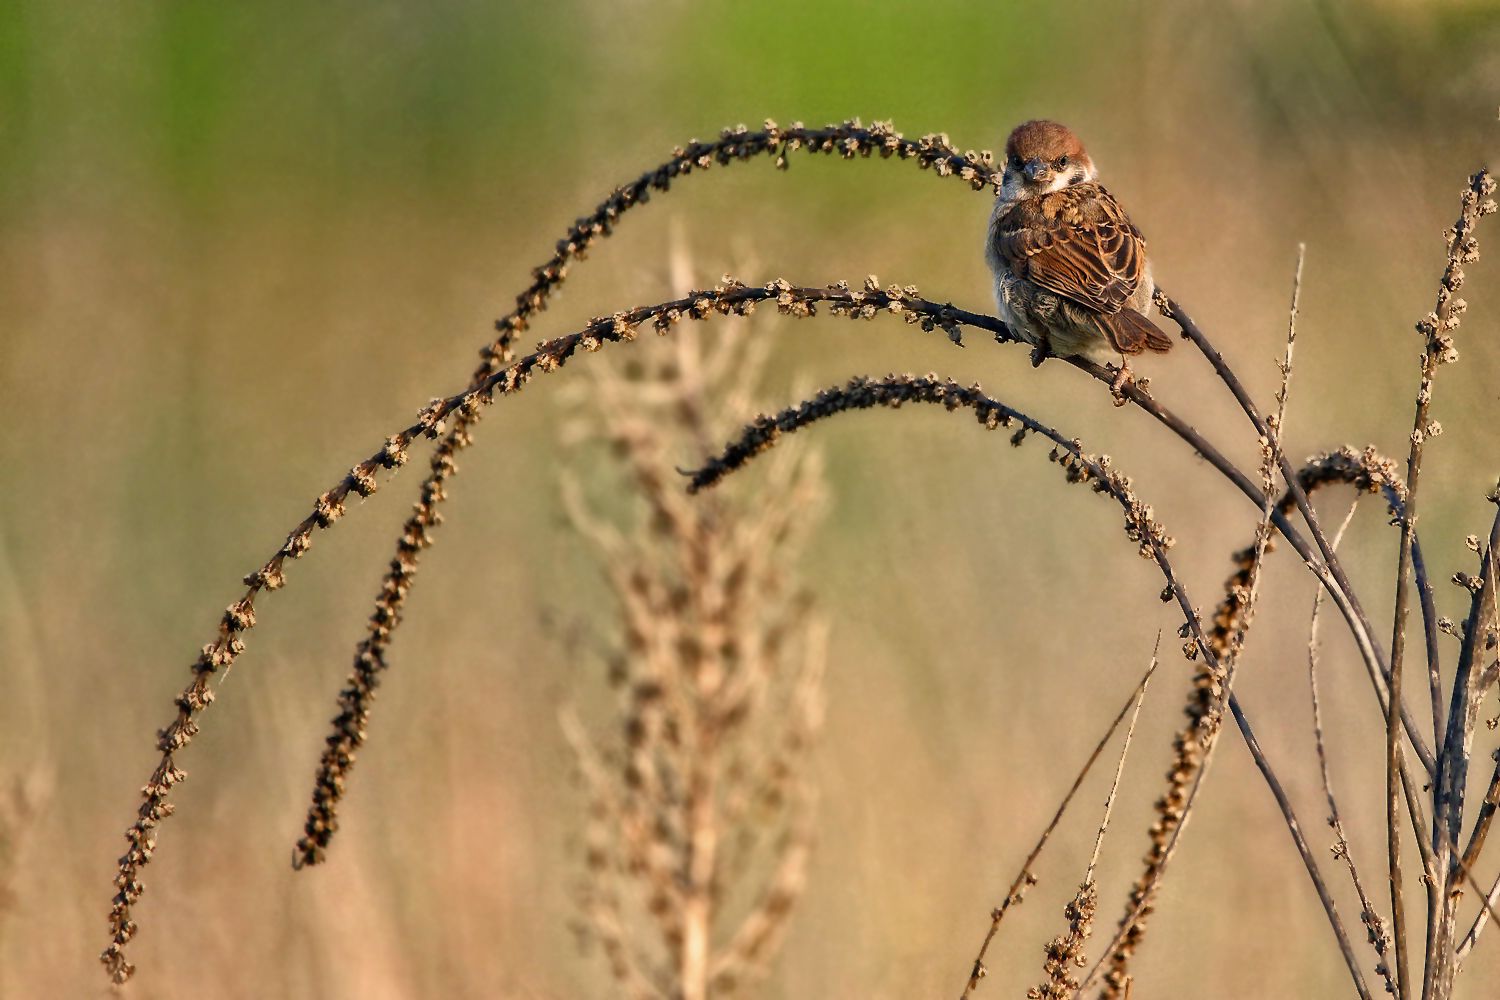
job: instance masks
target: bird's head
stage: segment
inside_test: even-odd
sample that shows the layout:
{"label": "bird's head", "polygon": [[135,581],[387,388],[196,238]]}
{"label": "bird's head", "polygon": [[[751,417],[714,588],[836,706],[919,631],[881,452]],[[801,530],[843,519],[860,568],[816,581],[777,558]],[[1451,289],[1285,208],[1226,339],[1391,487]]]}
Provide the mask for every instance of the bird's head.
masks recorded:
{"label": "bird's head", "polygon": [[1093,162],[1074,133],[1061,123],[1044,120],[1033,120],[1021,124],[1012,131],[1006,143],[1006,156],[1001,194],[1002,200],[1011,201],[1039,196],[1075,184],[1093,181],[1097,175]]}

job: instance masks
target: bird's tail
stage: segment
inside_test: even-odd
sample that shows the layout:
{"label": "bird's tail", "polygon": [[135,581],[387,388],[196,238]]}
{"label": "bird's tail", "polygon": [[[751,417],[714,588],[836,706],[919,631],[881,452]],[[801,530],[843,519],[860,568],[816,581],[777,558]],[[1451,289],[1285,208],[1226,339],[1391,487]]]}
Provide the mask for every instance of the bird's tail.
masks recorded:
{"label": "bird's tail", "polygon": [[1138,354],[1145,350],[1162,353],[1171,349],[1173,341],[1142,313],[1129,308],[1125,308],[1114,314],[1096,314],[1096,321],[1114,349],[1120,353],[1128,355]]}

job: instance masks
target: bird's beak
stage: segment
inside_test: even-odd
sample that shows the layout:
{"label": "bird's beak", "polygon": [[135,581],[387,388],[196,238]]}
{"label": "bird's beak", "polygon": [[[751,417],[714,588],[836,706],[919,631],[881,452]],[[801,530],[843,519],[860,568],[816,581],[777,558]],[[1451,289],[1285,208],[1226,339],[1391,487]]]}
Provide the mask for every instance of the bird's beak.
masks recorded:
{"label": "bird's beak", "polygon": [[1023,169],[1025,176],[1030,183],[1041,183],[1050,179],[1051,173],[1050,166],[1039,159],[1034,158],[1027,161]]}

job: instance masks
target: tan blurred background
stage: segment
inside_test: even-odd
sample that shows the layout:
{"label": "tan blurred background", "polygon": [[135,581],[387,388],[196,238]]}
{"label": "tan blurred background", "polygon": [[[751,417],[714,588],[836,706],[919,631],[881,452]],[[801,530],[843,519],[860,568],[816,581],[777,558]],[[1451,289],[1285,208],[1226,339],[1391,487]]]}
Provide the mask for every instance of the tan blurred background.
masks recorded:
{"label": "tan blurred background", "polygon": [[[38,810],[22,827],[0,918],[0,993],[7,997],[96,996],[112,870],[174,697],[222,608],[322,489],[433,396],[460,389],[495,318],[574,217],[684,141],[739,122],[892,118],[908,134],[945,129],[960,147],[996,147],[1017,120],[1045,114],[1073,124],[1151,242],[1156,272],[1268,401],[1298,240],[1309,246],[1288,449],[1295,456],[1348,442],[1402,451],[1419,342],[1463,178],[1500,150],[1500,6],[1478,2],[825,3],[627,0],[610,3],[63,4],[14,0],[0,9],[0,446],[0,782],[25,781]],[[182,763],[189,771],[139,909],[137,997],[562,997],[608,992],[599,956],[579,954],[569,927],[583,809],[555,717],[560,703],[599,680],[547,638],[544,614],[609,614],[590,549],[567,530],[556,506],[561,398],[549,385],[500,404],[481,425],[409,609],[329,864],[295,875],[287,864],[336,692],[420,473],[418,462],[324,537],[260,612],[261,624]],[[964,419],[912,411],[854,416],[823,431],[833,504],[804,568],[834,624],[818,853],[769,997],[956,997],[993,906],[1090,745],[1142,670],[1158,628],[1176,628],[1153,571],[1120,536],[1118,511]],[[816,284],[873,273],[973,309],[991,308],[979,247],[989,199],[901,164],[801,158],[783,176],[766,159],[693,179],[629,220],[578,272],[534,332],[560,334],[601,312],[665,297],[670,232],[683,232],[703,273]],[[1265,788],[1230,735],[1137,964],[1138,996],[1323,997],[1350,993],[1326,926]],[[1116,457],[1179,540],[1176,557],[1197,603],[1208,607],[1257,514],[1160,430],[1060,364],[1031,371],[1023,351],[973,339],[963,352],[899,324],[764,321],[784,346],[766,405],[788,402],[789,384],[913,369],[974,380]],[[1442,371],[1423,525],[1435,577],[1470,565],[1461,538],[1489,524],[1483,494],[1500,468],[1500,226],[1489,225],[1471,275],[1459,365]],[[1304,657],[1310,579],[1280,556],[1239,684],[1319,851],[1330,841],[1311,762]],[[1366,877],[1379,882],[1381,740],[1363,672],[1331,619],[1325,680],[1344,808]],[[1099,932],[1112,928],[1135,866],[1183,697],[1185,666],[1173,655],[1151,691],[1104,860]],[[1089,852],[1093,819],[1081,817],[1040,866],[1042,882],[1004,931],[980,996],[1020,995],[1033,982]],[[1248,464],[1255,442],[1198,359],[1185,349],[1142,365],[1158,395]],[[1373,502],[1345,543],[1368,608],[1386,622],[1396,537]],[[1500,965],[1500,931],[1490,932],[1465,976],[1466,997],[1487,996]],[[1350,925],[1358,910],[1330,864]]]}

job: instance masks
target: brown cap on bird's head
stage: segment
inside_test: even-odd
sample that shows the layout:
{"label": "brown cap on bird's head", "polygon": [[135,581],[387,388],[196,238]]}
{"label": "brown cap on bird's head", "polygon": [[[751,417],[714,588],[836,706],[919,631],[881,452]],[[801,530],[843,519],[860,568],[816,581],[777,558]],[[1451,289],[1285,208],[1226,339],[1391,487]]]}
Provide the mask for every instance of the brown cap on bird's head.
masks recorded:
{"label": "brown cap on bird's head", "polygon": [[1017,126],[1010,135],[1006,144],[1006,158],[1015,158],[1023,162],[1035,159],[1044,162],[1052,162],[1064,156],[1074,159],[1087,156],[1080,140],[1070,129],[1059,123],[1047,120],[1032,120]]}

